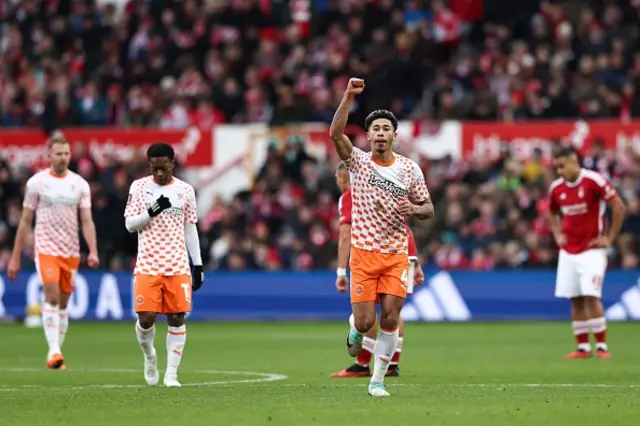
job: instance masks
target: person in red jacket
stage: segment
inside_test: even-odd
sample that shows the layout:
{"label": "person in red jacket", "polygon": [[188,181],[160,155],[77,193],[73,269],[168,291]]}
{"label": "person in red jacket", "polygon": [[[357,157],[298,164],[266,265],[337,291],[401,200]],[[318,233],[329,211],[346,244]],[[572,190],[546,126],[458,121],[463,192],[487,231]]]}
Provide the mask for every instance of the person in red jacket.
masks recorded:
{"label": "person in red jacket", "polygon": [[[346,274],[347,265],[349,260],[351,245],[351,211],[352,205],[349,173],[344,163],[340,163],[336,172],[336,180],[342,194],[339,200],[339,215],[340,227],[338,247],[338,263],[336,285],[337,290],[343,293],[348,291],[349,283]],[[341,378],[369,377],[371,373],[369,365],[373,354],[378,327],[374,326],[364,337],[362,348],[353,365],[332,374],[331,377]],[[407,224],[407,231],[409,239],[409,246],[410,274],[413,278],[414,287],[420,285],[424,280],[424,274],[418,261],[416,245],[412,232]],[[403,346],[404,322],[400,317],[399,328],[399,339],[386,376],[394,377],[399,375],[399,362]]]}

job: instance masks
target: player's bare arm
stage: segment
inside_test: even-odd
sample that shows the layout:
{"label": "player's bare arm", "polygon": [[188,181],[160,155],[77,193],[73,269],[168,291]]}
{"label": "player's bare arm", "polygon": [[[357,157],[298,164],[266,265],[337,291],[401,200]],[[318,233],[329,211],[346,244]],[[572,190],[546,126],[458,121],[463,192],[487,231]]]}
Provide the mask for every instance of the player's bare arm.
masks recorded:
{"label": "player's bare arm", "polygon": [[424,282],[424,273],[420,264],[417,254],[417,248],[414,235],[410,228],[407,225],[407,229],[409,252],[409,260],[414,266],[414,286],[417,287]]}
{"label": "player's bare arm", "polygon": [[80,210],[81,228],[83,236],[89,249],[89,255],[87,259],[88,266],[92,268],[97,268],[99,265],[99,260],[97,246],[97,241],[95,225],[92,217],[91,208],[81,208]]}
{"label": "player's bare arm", "polygon": [[365,85],[363,79],[351,78],[349,81],[342,100],[336,111],[330,127],[330,136],[338,154],[342,160],[347,160],[353,150],[353,146],[350,140],[344,133],[347,123],[350,109],[356,96],[364,90]]}
{"label": "player's bare arm", "polygon": [[619,196],[615,196],[607,203],[611,211],[611,225],[606,236],[599,237],[591,241],[589,245],[590,247],[599,248],[607,248],[615,241],[623,224],[626,208],[623,202]]}
{"label": "player's bare arm", "polygon": [[561,227],[561,220],[560,216],[557,212],[549,211],[547,214],[547,221],[553,236],[558,247],[562,248],[566,243],[566,238],[562,232]]}
{"label": "player's bare arm", "polygon": [[346,275],[346,271],[349,259],[351,247],[351,224],[347,223],[340,225],[338,245],[337,273],[336,288],[339,292],[346,292],[348,288],[348,281]]}
{"label": "player's bare arm", "polygon": [[25,241],[33,222],[34,210],[24,207],[23,208],[22,213],[16,234],[13,251],[8,265],[7,272],[9,279],[14,280],[17,276],[20,270],[20,259],[23,249]]}
{"label": "player's bare arm", "polygon": [[427,220],[433,217],[435,213],[433,204],[430,198],[419,204],[415,204],[411,202],[407,197],[402,197],[398,203],[398,210],[402,215],[407,216],[414,216],[421,220]]}

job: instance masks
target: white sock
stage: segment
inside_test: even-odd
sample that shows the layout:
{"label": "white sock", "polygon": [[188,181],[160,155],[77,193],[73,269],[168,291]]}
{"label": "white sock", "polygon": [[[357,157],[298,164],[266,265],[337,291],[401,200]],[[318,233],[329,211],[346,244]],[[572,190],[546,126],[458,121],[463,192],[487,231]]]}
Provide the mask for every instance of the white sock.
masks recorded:
{"label": "white sock", "polygon": [[60,348],[62,347],[64,342],[69,325],[68,309],[59,309],[59,344]]}
{"label": "white sock", "polygon": [[364,335],[362,345],[362,349],[360,353],[355,360],[355,364],[359,365],[363,367],[369,367],[370,361],[373,355],[376,340],[373,338]]}
{"label": "white sock", "polygon": [[183,325],[179,327],[168,327],[168,331],[166,343],[167,351],[167,366],[166,375],[176,375],[180,364],[186,340],[186,326]]}
{"label": "white sock", "polygon": [[397,344],[399,337],[399,330],[397,329],[391,332],[381,329],[376,341],[374,352],[374,370],[371,379],[371,383],[383,383],[392,358],[397,346]]}
{"label": "white sock", "polygon": [[[398,339],[397,344],[394,355],[395,357],[395,353],[401,354],[400,353],[402,352],[403,344],[403,338],[401,335]],[[391,365],[398,365],[398,362],[392,360]]]}
{"label": "white sock", "polygon": [[353,313],[352,313],[349,318],[350,332],[352,333],[356,333],[362,335],[356,328],[355,325],[355,317]]}
{"label": "white sock", "polygon": [[58,306],[45,303],[42,312],[42,319],[45,336],[49,349],[49,357],[55,354],[61,353],[59,339],[59,329],[60,319]]}
{"label": "white sock", "polygon": [[141,348],[145,356],[148,357],[152,356],[154,352],[154,340],[156,331],[155,324],[149,329],[145,329],[141,327],[141,326],[138,320],[136,323],[136,334]]}
{"label": "white sock", "polygon": [[376,339],[366,336],[364,336],[363,341],[363,350],[367,350],[369,352],[373,354],[376,342]]}

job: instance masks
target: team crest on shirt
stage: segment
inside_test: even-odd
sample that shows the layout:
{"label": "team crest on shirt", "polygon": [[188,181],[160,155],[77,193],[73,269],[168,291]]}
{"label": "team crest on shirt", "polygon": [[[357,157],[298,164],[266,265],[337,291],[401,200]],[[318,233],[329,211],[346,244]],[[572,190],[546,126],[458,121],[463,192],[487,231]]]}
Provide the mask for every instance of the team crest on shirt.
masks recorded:
{"label": "team crest on shirt", "polygon": [[184,193],[181,192],[177,194],[178,199],[182,200],[184,197]]}
{"label": "team crest on shirt", "polygon": [[561,199],[559,200],[565,200],[566,198],[566,194],[564,193],[562,193],[559,198]]}
{"label": "team crest on shirt", "polygon": [[398,179],[403,182],[404,182],[406,175],[404,170],[400,170],[398,173]]}
{"label": "team crest on shirt", "polygon": [[583,187],[579,187],[578,193],[578,197],[580,198],[584,198],[584,192]]}

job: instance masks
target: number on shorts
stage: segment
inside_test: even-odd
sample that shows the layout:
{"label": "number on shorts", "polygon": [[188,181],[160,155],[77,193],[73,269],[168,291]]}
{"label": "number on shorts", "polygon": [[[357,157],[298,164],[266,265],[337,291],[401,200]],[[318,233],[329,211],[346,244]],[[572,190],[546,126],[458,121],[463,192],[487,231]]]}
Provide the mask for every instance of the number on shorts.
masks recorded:
{"label": "number on shorts", "polygon": [[599,288],[602,287],[603,281],[603,277],[599,275],[595,275],[594,277],[593,275],[593,284],[595,288]]}
{"label": "number on shorts", "polygon": [[191,285],[187,283],[184,283],[180,285],[183,288],[185,296],[185,300],[189,303],[191,303]]}
{"label": "number on shorts", "polygon": [[407,269],[403,269],[403,271],[401,275],[401,280],[403,283],[407,283],[408,279],[408,274]]}

